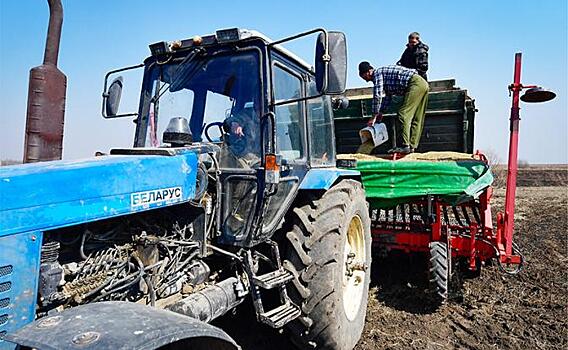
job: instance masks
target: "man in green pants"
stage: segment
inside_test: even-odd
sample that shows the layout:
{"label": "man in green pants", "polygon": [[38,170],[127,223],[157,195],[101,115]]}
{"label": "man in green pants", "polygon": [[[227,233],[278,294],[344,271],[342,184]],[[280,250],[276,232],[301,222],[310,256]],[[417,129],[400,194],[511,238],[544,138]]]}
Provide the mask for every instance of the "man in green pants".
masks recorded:
{"label": "man in green pants", "polygon": [[400,126],[401,137],[403,143],[400,147],[396,147],[389,151],[393,153],[412,153],[418,146],[422,132],[426,108],[427,107],[429,86],[427,82],[420,76],[416,70],[398,66],[387,66],[374,69],[368,62],[364,61],[359,64],[359,76],[367,82],[372,81],[374,85],[372,109],[373,115],[368,122],[369,126],[381,121],[383,116],[382,114],[390,102],[393,95],[404,96],[404,101],[398,112],[398,119]]}

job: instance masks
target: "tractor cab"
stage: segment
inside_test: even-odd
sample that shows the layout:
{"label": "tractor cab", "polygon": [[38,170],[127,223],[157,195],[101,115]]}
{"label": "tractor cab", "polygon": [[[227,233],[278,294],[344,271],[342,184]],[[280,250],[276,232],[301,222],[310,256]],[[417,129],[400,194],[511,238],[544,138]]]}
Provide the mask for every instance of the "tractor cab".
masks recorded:
{"label": "tractor cab", "polygon": [[[209,150],[200,156],[214,185],[213,199],[216,203],[216,228],[221,242],[247,247],[264,240],[273,233],[294,199],[309,169],[335,167],[335,145],[333,127],[332,95],[344,93],[346,77],[346,50],[344,34],[317,29],[275,42],[256,32],[242,29],[218,30],[214,35],[198,36],[185,40],[169,42],[160,42],[150,45],[151,56],[141,65],[128,68],[143,67],[144,72],[138,113],[117,114],[123,82],[120,76],[107,87],[109,75],[126,70],[120,69],[107,74],[103,96],[103,116],[107,118],[136,115],[136,129],[133,147],[148,149],[170,147]],[[315,64],[311,66],[279,45],[285,42],[317,33]]]}

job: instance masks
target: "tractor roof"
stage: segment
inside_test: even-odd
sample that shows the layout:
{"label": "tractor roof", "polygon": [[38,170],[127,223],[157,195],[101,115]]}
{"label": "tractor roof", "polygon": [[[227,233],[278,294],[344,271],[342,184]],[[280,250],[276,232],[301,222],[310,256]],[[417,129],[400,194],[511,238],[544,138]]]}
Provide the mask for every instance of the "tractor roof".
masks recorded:
{"label": "tractor roof", "polygon": [[[149,46],[153,56],[164,54],[168,52],[173,52],[200,46],[210,46],[233,42],[240,42],[252,39],[259,39],[263,41],[268,45],[275,42],[265,35],[257,31],[245,29],[233,28],[229,29],[219,30],[214,34],[210,34],[202,36],[197,35],[189,39],[179,40],[168,42],[164,41],[152,44]],[[313,71],[313,67],[298,56],[280,45],[273,46],[283,55],[293,60],[307,70]]]}

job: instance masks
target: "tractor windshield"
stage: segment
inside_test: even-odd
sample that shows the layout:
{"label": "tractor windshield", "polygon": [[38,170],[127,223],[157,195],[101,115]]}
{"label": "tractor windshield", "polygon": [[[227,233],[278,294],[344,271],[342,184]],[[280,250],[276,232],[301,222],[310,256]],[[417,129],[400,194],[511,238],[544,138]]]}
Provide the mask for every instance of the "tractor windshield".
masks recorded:
{"label": "tractor windshield", "polygon": [[[190,128],[194,142],[206,141],[207,137],[214,142],[221,140],[221,129],[226,133],[225,140],[232,143],[233,152],[239,157],[248,151],[260,156],[260,78],[258,53],[250,52],[237,54],[233,52],[226,55],[203,55],[181,61],[155,65],[149,72],[151,80],[151,98],[149,104],[146,129],[145,146],[156,147],[162,145],[162,135],[172,117],[183,117],[190,121]],[[204,133],[206,126],[216,122],[219,123],[208,130],[208,135]]]}

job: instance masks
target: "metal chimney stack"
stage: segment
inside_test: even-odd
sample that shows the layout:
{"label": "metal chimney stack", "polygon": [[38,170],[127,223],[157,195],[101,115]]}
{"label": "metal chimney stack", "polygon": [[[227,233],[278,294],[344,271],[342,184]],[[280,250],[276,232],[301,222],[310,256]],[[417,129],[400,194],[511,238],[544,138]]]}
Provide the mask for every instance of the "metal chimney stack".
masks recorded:
{"label": "metal chimney stack", "polygon": [[63,132],[67,78],[57,67],[58,56],[63,18],[63,12],[61,0],[48,0],[50,16],[43,65],[31,69],[30,74],[27,109],[24,159],[25,163],[62,159]]}

